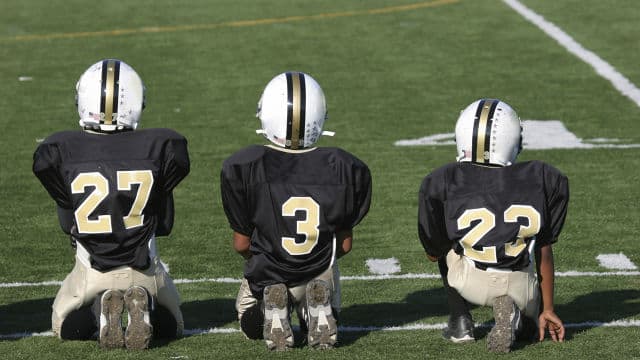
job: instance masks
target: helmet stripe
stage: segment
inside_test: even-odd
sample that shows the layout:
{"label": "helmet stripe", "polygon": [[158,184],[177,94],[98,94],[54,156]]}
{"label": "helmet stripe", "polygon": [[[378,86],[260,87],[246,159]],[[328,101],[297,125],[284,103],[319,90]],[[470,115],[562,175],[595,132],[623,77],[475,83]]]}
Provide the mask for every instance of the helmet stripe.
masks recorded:
{"label": "helmet stripe", "polygon": [[304,146],[305,109],[306,98],[306,91],[305,87],[304,74],[296,72],[286,72],[287,88],[287,131],[285,148],[298,149]]}
{"label": "helmet stripe", "polygon": [[100,119],[102,124],[109,125],[113,124],[113,114],[116,114],[118,109],[119,74],[120,70],[120,61],[116,60],[104,60],[102,64],[102,71],[101,82],[102,86],[101,93],[100,110],[101,114],[104,114],[104,119]]}
{"label": "helmet stripe", "polygon": [[489,163],[489,157],[484,155],[490,151],[490,145],[492,125],[492,119],[499,100],[490,99],[484,100],[484,99],[479,102],[476,112],[473,130],[472,161],[479,163]]}
{"label": "helmet stripe", "polygon": [[480,116],[485,100],[481,100],[478,105],[476,111],[474,118],[472,137],[472,153],[471,160],[475,162],[477,158],[478,149],[477,146],[478,132]]}
{"label": "helmet stripe", "polygon": [[285,144],[285,148],[290,148],[291,146],[292,129],[293,113],[293,87],[292,74],[289,72],[285,73],[287,85],[287,126]]}

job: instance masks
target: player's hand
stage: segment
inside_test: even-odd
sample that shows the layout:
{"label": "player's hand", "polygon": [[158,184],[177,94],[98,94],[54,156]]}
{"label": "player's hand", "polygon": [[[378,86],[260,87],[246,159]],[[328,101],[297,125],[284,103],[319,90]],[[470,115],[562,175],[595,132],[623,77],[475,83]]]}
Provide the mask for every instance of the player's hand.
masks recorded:
{"label": "player's hand", "polygon": [[545,332],[548,331],[551,337],[554,342],[563,342],[565,335],[565,329],[563,324],[559,317],[552,311],[543,311],[539,316],[539,341],[543,341],[545,337]]}
{"label": "player's hand", "polygon": [[432,256],[428,254],[426,254],[427,258],[431,261],[434,262],[438,261],[438,257]]}

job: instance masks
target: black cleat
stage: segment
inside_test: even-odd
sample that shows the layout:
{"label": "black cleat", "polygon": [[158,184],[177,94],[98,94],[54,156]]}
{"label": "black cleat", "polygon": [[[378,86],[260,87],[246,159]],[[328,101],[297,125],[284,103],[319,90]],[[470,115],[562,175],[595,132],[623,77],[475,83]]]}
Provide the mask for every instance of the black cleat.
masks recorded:
{"label": "black cleat", "polygon": [[470,315],[462,315],[455,318],[451,317],[449,318],[448,325],[443,331],[443,337],[446,339],[455,343],[463,343],[476,341],[473,333],[474,325],[473,321]]}

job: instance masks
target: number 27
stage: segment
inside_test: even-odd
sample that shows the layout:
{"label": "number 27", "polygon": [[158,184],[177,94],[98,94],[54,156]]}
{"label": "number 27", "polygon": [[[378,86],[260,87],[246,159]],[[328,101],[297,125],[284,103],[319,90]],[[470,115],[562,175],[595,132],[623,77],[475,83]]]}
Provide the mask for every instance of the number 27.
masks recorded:
{"label": "number 27", "polygon": [[[94,212],[101,202],[105,200],[109,194],[109,182],[101,173],[97,172],[79,173],[71,183],[71,190],[73,194],[85,193],[87,187],[93,187],[94,189],[78,207],[74,213],[77,228],[79,233],[90,233],[95,234],[112,232],[112,221],[110,215],[98,215],[95,221],[88,217]],[[142,225],[144,220],[144,216],[142,212],[148,201],[153,183],[153,173],[149,170],[135,170],[133,171],[117,171],[117,181],[118,191],[131,191],[133,183],[139,185],[136,196],[128,215],[122,218],[126,229],[134,228]]]}

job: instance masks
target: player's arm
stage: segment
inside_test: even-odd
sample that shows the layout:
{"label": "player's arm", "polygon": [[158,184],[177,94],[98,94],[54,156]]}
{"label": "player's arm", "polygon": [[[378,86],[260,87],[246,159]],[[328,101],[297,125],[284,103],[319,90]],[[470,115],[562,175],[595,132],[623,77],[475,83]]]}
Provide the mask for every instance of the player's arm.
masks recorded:
{"label": "player's arm", "polygon": [[351,229],[343,230],[337,231],[335,235],[336,237],[336,255],[338,259],[350,252],[352,247],[353,234]]}
{"label": "player's arm", "polygon": [[542,307],[542,311],[539,316],[539,341],[543,341],[545,336],[545,332],[548,331],[553,341],[563,341],[565,336],[565,329],[563,323],[554,311],[554,265],[552,247],[550,243],[536,248],[537,270],[541,293]]}
{"label": "player's arm", "polygon": [[246,235],[240,233],[234,230],[233,237],[233,244],[234,250],[238,253],[244,257],[242,258],[248,259],[251,257],[250,246],[250,237]]}

